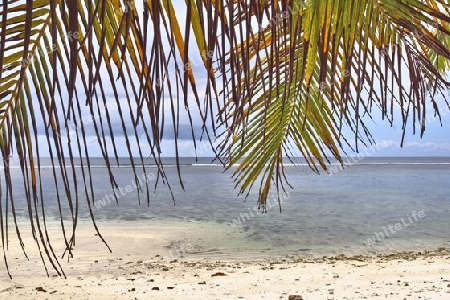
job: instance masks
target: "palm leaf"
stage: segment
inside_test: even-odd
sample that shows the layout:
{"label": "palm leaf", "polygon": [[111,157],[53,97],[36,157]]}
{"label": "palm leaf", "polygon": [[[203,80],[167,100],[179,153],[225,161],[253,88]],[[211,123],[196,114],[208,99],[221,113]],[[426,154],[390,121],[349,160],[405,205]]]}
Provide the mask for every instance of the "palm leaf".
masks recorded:
{"label": "palm leaf", "polygon": [[[174,15],[163,11],[163,2],[149,1],[145,6],[145,11],[150,17],[141,26],[137,10],[126,1],[75,1],[53,0],[49,1],[5,1],[0,7],[2,20],[1,37],[0,82],[0,129],[1,141],[0,148],[3,157],[5,189],[0,202],[2,237],[5,262],[7,258],[9,216],[13,217],[17,236],[25,253],[25,249],[16,220],[14,190],[20,186],[13,186],[11,178],[10,158],[14,153],[20,163],[23,186],[26,195],[28,216],[35,241],[44,263],[48,262],[58,274],[64,274],[51,245],[45,225],[45,211],[41,169],[41,143],[46,144],[53,169],[53,179],[57,192],[56,200],[58,204],[64,240],[67,254],[72,257],[78,218],[81,194],[85,197],[95,229],[106,244],[97,227],[92,209],[95,198],[86,130],[93,127],[99,148],[106,164],[112,188],[117,188],[113,165],[119,163],[116,141],[116,135],[123,135],[136,182],[139,186],[138,172],[147,174],[142,146],[149,145],[158,169],[158,177],[168,184],[160,157],[164,123],[164,100],[169,93],[172,116],[176,116],[179,99],[173,96],[173,89],[188,88],[195,90],[196,83],[192,71],[187,71],[188,80],[182,81],[182,68],[178,67],[178,80],[173,80],[170,67],[190,58],[184,54],[187,44],[177,30],[171,30],[179,25]],[[176,36],[178,47],[164,45],[162,35]],[[70,209],[69,226],[64,221],[62,207],[65,201]],[[113,131],[113,117],[119,120],[121,132]],[[147,181],[144,197],[149,204],[150,198],[149,189]],[[179,119],[172,118],[173,128],[179,127]],[[80,169],[75,168],[77,157],[82,157]],[[164,0],[167,12],[173,5]],[[107,99],[111,90],[113,94],[113,102]],[[143,32],[143,28],[153,28],[152,32]],[[45,139],[38,139],[38,135],[44,135]],[[185,110],[189,112],[186,100]],[[111,111],[118,111],[114,117]],[[166,82],[158,82],[162,77]],[[120,99],[123,90],[125,96]]]}
{"label": "palm leaf", "polygon": [[[117,187],[113,165],[119,164],[117,136],[122,134],[137,184],[139,173],[146,173],[143,147],[148,145],[158,170],[158,178],[170,185],[160,158],[165,129],[170,126],[175,134],[174,144],[180,185],[182,185],[178,155],[180,115],[186,112],[192,129],[192,139],[195,143],[194,127],[200,126],[212,145],[215,138],[225,137],[219,147],[213,149],[229,168],[238,163],[233,175],[240,193],[248,193],[255,183],[259,184],[259,202],[264,210],[268,193],[274,185],[278,192],[285,188],[284,162],[301,155],[314,172],[325,170],[332,156],[342,163],[342,151],[347,145],[357,152],[360,143],[367,144],[374,142],[364,121],[378,110],[391,123],[400,122],[405,133],[409,124],[424,133],[426,112],[431,108],[438,115],[443,104],[440,97],[450,85],[445,75],[450,65],[450,4],[448,0],[389,0],[265,1],[249,0],[181,1],[161,0],[132,3],[128,1],[4,0],[0,6],[0,149],[3,159],[3,180],[0,185],[0,226],[6,266],[10,218],[13,217],[14,230],[26,254],[17,220],[14,191],[21,187],[25,192],[30,226],[44,264],[64,275],[46,230],[40,148],[48,148],[66,252],[70,257],[74,246],[81,196],[85,197],[96,232],[105,243],[96,225],[92,207],[96,198],[91,170],[91,154],[88,147],[88,130],[93,130],[113,188]],[[10,156],[18,156],[21,175],[20,187],[13,183]],[[199,76],[207,79],[204,94],[197,83]],[[353,132],[354,144],[342,132],[345,127]],[[200,57],[202,65],[193,70],[192,58]],[[202,124],[193,124],[193,112],[200,115]],[[179,16],[176,7],[185,5],[186,15]],[[62,205],[69,206],[70,216],[63,216]],[[149,205],[149,187],[146,182],[144,197]],[[80,169],[74,168],[76,157],[82,157]],[[113,129],[114,117],[118,120],[120,130]],[[401,120],[394,120],[396,110],[400,110]],[[194,103],[187,97],[191,92],[194,96]]]}
{"label": "palm leaf", "polygon": [[[263,25],[249,37],[237,34],[238,43],[232,44],[224,63],[230,70],[223,75],[228,86],[226,98],[232,99],[221,112],[225,121],[223,126],[228,138],[221,146],[222,156],[229,155],[228,163],[239,165],[233,174],[241,193],[247,193],[256,181],[260,181],[260,197],[259,202],[264,210],[270,182],[274,182],[278,189],[285,179],[283,163],[286,159],[290,161],[300,154],[314,171],[327,170],[328,157],[335,157],[342,163],[341,153],[345,144],[357,152],[360,143],[374,142],[364,122],[364,116],[373,114],[374,108],[381,110],[382,116],[392,124],[396,106],[401,111],[403,132],[411,118],[414,132],[418,124],[424,134],[426,110],[431,106],[437,115],[442,104],[438,99],[449,86],[444,74],[448,69],[450,54],[448,46],[449,27],[448,2],[432,1],[310,1],[303,5],[301,1],[281,1],[279,6],[271,2],[262,8],[258,5],[247,7],[241,2],[231,4],[229,8],[234,14],[236,33],[253,21]],[[342,134],[344,127],[354,132],[355,143],[350,143]],[[253,11],[250,16],[240,14],[240,6]]]}

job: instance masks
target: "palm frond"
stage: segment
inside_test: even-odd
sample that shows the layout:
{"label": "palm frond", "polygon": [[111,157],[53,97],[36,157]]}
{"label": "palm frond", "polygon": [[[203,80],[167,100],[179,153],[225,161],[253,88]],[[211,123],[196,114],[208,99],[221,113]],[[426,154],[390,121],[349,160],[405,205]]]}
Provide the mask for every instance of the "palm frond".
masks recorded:
{"label": "palm frond", "polygon": [[[226,99],[231,99],[221,111],[224,130],[228,138],[222,145],[222,156],[230,155],[228,162],[239,165],[234,174],[241,193],[245,193],[260,179],[260,204],[264,207],[270,182],[276,182],[277,188],[284,180],[283,161],[292,159],[300,153],[314,171],[327,170],[328,157],[335,157],[342,163],[341,153],[345,145],[358,152],[359,143],[374,143],[365,122],[375,109],[380,110],[383,117],[393,124],[397,108],[400,112],[402,128],[406,133],[408,121],[412,118],[413,132],[419,125],[421,134],[425,132],[426,114],[430,108],[439,116],[439,108],[448,101],[440,98],[450,85],[444,74],[449,68],[450,51],[448,47],[449,27],[449,1],[268,1],[263,4],[257,1],[229,3],[227,9],[233,14],[234,26],[227,34],[235,37],[230,43],[231,49],[222,60],[222,69],[229,68],[223,75],[227,92]],[[354,132],[354,143],[349,142],[342,134],[344,127]],[[261,24],[255,30],[253,23]]]}
{"label": "palm frond", "polygon": [[[1,31],[0,88],[0,149],[2,153],[5,190],[0,202],[2,237],[5,262],[7,257],[9,216],[13,217],[17,236],[25,253],[25,249],[17,223],[14,192],[20,186],[13,186],[10,167],[12,154],[18,157],[31,229],[43,262],[47,261],[58,274],[64,274],[51,245],[46,229],[43,185],[41,171],[42,143],[47,147],[53,169],[53,176],[66,250],[65,254],[72,256],[79,213],[79,199],[84,196],[97,234],[109,248],[97,227],[92,209],[96,198],[91,170],[91,157],[87,132],[93,130],[102,156],[105,162],[112,189],[117,188],[112,164],[119,164],[117,135],[123,136],[136,183],[140,184],[138,173],[148,174],[143,158],[149,155],[142,150],[143,145],[149,146],[156,165],[159,178],[168,183],[160,158],[165,118],[164,113],[165,105],[170,105],[171,120],[175,133],[178,129],[181,97],[172,96],[183,89],[184,109],[190,114],[190,108],[187,99],[188,89],[193,90],[200,103],[192,70],[180,66],[190,61],[187,54],[188,44],[180,29],[170,1],[145,1],[143,17],[129,1],[80,1],[52,0],[48,1],[4,1],[0,8],[2,23]],[[70,209],[69,228],[63,220],[62,205],[66,201]],[[145,181],[144,200],[150,201],[149,186]],[[118,119],[121,132],[113,128],[113,121]],[[75,168],[79,156],[80,169]],[[172,67],[177,71],[174,80]]]}
{"label": "palm frond", "polygon": [[[234,176],[240,193],[248,193],[255,183],[259,184],[259,202],[263,210],[272,182],[278,191],[284,189],[286,181],[283,163],[301,154],[314,172],[322,172],[333,157],[342,163],[342,154],[347,146],[357,152],[361,143],[366,145],[374,141],[365,122],[378,110],[389,123],[401,123],[404,133],[410,124],[424,134],[426,113],[449,104],[443,94],[450,86],[446,76],[450,63],[450,4],[448,0],[338,0],[316,1],[284,0],[280,1],[238,0],[193,1],[150,0],[135,3],[130,1],[6,0],[0,5],[0,149],[3,159],[3,180],[0,185],[0,226],[6,266],[10,217],[13,217],[14,230],[25,252],[17,222],[15,189],[21,188],[25,191],[28,215],[33,236],[41,254],[42,261],[64,275],[46,230],[44,194],[41,169],[42,147],[48,148],[66,252],[70,257],[74,248],[81,194],[85,198],[95,229],[105,243],[96,225],[92,207],[96,198],[91,170],[91,155],[87,133],[93,129],[99,151],[104,159],[112,189],[117,187],[113,165],[119,164],[118,135],[123,136],[135,179],[139,186],[139,173],[146,173],[144,146],[148,147],[157,166],[158,178],[169,185],[161,159],[161,143],[169,126],[173,129],[179,181],[182,186],[178,146],[181,113],[186,113],[190,123],[194,145],[197,138],[194,128],[200,126],[213,146],[213,138],[224,137],[222,145],[213,149],[229,168],[238,163]],[[14,154],[19,158],[21,181],[20,187],[13,183],[10,157]],[[70,207],[70,228],[66,227],[61,207],[64,202]],[[202,64],[194,71],[192,57],[198,56]],[[146,182],[144,197],[150,203],[149,186]],[[353,132],[353,138],[342,135],[345,127]],[[200,114],[201,124],[194,124],[193,114]],[[177,7],[183,4],[187,14],[179,15]],[[206,78],[205,91],[197,82],[202,77]],[[81,168],[75,168],[76,157],[81,157]],[[119,124],[119,131],[113,126],[115,118]]]}

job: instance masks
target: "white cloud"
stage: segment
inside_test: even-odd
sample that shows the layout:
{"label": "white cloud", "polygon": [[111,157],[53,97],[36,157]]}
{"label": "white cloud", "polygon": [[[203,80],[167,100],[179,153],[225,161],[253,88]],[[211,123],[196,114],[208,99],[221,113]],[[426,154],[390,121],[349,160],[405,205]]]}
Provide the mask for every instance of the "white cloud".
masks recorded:
{"label": "white cloud", "polygon": [[415,142],[408,142],[403,146],[406,148],[417,148],[425,150],[442,151],[450,151],[450,143],[439,143],[429,142],[425,143]]}

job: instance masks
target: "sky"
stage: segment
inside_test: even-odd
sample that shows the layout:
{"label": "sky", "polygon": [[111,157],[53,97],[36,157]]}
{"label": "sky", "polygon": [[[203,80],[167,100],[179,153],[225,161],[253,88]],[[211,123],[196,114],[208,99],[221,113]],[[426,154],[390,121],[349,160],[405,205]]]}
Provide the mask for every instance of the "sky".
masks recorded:
{"label": "sky", "polygon": [[[391,127],[387,120],[382,121],[380,117],[374,120],[377,122],[370,124],[369,128],[375,140],[384,146],[373,156],[450,156],[450,112],[448,108],[443,105],[441,106],[442,126],[438,118],[433,118],[434,114],[430,111],[427,115],[428,120],[426,124],[426,129],[422,139],[420,136],[420,128],[416,127],[416,134],[414,135],[411,121],[407,125],[403,148],[400,147],[402,136],[401,118],[397,118],[397,123],[394,119],[394,126]],[[365,121],[371,122],[369,119]]]}
{"label": "sky", "polygon": [[[367,118],[364,120],[377,144],[378,145],[369,145],[365,148],[362,144],[358,144],[360,153],[369,153],[373,156],[450,156],[450,110],[444,106],[441,106],[442,126],[438,118],[434,118],[431,111],[428,117],[424,136],[420,138],[420,130],[418,127],[415,135],[412,134],[412,124],[410,120],[407,127],[403,149],[400,146],[402,136],[401,119],[397,118],[392,127],[387,120],[382,120],[379,112],[375,109],[373,115],[373,121]],[[214,156],[209,144],[206,140],[200,141],[201,132],[200,127],[201,121],[199,116],[194,114],[194,124],[198,125],[195,129],[197,149],[196,151],[192,141],[191,130],[186,113],[182,111],[180,118],[180,126],[178,146],[180,156],[185,157],[197,156],[202,157],[209,157]],[[113,130],[115,135],[115,139],[119,156],[129,156],[125,146],[125,138],[118,117],[114,117],[114,108],[111,112]],[[173,132],[170,128],[166,128],[164,138],[162,142],[162,156],[169,157],[175,156]],[[88,148],[91,156],[102,156],[97,144],[97,140],[91,125],[91,129],[87,128],[87,140]],[[354,141],[354,134],[349,130],[344,130],[345,137],[350,141]],[[150,154],[150,149],[145,142],[141,144],[144,155],[145,156]],[[356,153],[350,151],[347,147],[346,150],[349,156],[356,156]],[[45,137],[41,136],[42,141],[41,145],[45,148]],[[129,138],[133,146],[134,137],[130,135]],[[139,136],[143,138],[142,132],[137,131]],[[137,154],[137,147],[131,147],[135,149],[134,154]],[[131,123],[127,122],[127,127],[131,127]],[[189,101],[194,101],[192,94]],[[111,145],[107,148],[112,149]]]}
{"label": "sky", "polygon": [[[432,113],[426,126],[426,129],[423,137],[420,137],[420,129],[416,127],[416,133],[414,136],[411,122],[408,125],[404,141],[403,147],[400,147],[402,136],[402,128],[399,121],[392,127],[387,120],[382,121],[381,117],[375,118],[374,122],[366,118],[365,123],[373,122],[368,127],[376,143],[382,146],[381,148],[370,144],[367,148],[359,143],[359,151],[362,153],[371,153],[375,156],[450,156],[450,110],[442,105],[442,127],[438,118],[434,118]],[[347,130],[346,137],[352,140],[354,136],[351,132]],[[205,143],[202,149],[207,149],[207,143]],[[351,157],[354,153],[348,152]],[[205,150],[203,154],[209,154]],[[399,117],[397,120],[400,121]]]}
{"label": "sky", "polygon": [[[377,156],[450,156],[450,110],[445,104],[442,97],[437,99],[440,104],[443,126],[438,119],[434,117],[430,104],[427,116],[428,121],[426,127],[426,131],[422,139],[420,136],[420,130],[418,127],[415,135],[413,135],[411,121],[408,125],[406,132],[403,148],[399,147],[402,137],[402,130],[400,122],[396,122],[392,128],[386,120],[381,121],[381,116],[376,112],[373,114],[375,123],[368,119],[365,120],[372,134],[375,141],[384,146],[378,150],[372,155]],[[180,149],[182,156],[191,156],[195,153],[192,142],[190,139],[190,128],[186,119],[181,121],[184,125],[182,136],[186,138],[181,140]],[[185,4],[184,0],[173,0],[178,18],[182,19],[185,14]],[[213,152],[209,148],[209,142],[199,143],[199,149],[197,154],[200,156],[212,156]],[[166,139],[165,145],[167,145],[166,154],[169,156],[173,155],[172,142]],[[347,138],[353,139],[353,134],[348,130],[344,133]],[[359,147],[360,151],[364,151],[364,147]],[[368,146],[368,150],[373,149],[373,146]],[[397,121],[400,121],[399,115],[397,113]],[[450,100],[450,90],[447,95]],[[179,23],[183,27],[183,22]],[[192,44],[194,39],[190,39]]]}
{"label": "sky", "polygon": [[[429,112],[426,131],[424,137],[420,139],[420,129],[418,128],[415,135],[412,134],[412,126],[411,121],[408,125],[403,148],[399,147],[402,136],[402,130],[399,117],[392,128],[386,120],[382,121],[379,113],[373,112],[374,122],[366,117],[365,122],[373,136],[374,140],[383,147],[378,147],[373,156],[450,156],[450,111],[444,104],[442,97],[438,102],[441,102],[442,128],[438,119],[433,117],[432,111]],[[180,122],[179,145],[180,156],[195,156],[196,153],[193,144],[191,136],[191,130],[186,112],[180,115]],[[121,125],[118,118],[114,118],[114,105],[111,105],[112,108],[110,112],[113,117],[112,122],[116,143],[119,156],[129,156],[125,146],[125,138],[123,135]],[[168,129],[162,142],[163,156],[170,157],[175,155],[173,135],[173,130]],[[92,156],[101,156],[92,128],[88,132],[88,147]],[[197,156],[213,156],[213,152],[210,149],[209,143],[205,141],[201,142],[197,139]],[[173,4],[177,7],[176,12],[180,20],[181,31],[184,32],[184,25],[182,21],[185,10],[185,6],[184,1],[179,0],[175,0]],[[40,136],[41,153],[48,153],[45,136]],[[196,74],[200,92],[204,90],[203,79],[200,72]],[[343,133],[349,140],[353,140],[353,134],[348,129]],[[146,145],[142,145],[142,150],[144,154],[149,154],[151,149]],[[201,124],[200,116],[194,114],[194,124]],[[111,103],[115,102],[111,91],[106,90],[110,95],[108,101]],[[194,128],[198,138],[200,135],[200,127]],[[189,102],[194,104],[194,96],[189,95]],[[191,38],[192,47],[195,47],[195,39]],[[124,98],[119,101],[125,104],[124,94],[120,94]],[[364,152],[365,148],[360,145],[360,151]],[[450,98],[450,90],[447,94],[449,100]],[[131,143],[135,138],[130,136]],[[166,117],[170,116],[168,109]],[[372,145],[368,149],[375,149]],[[350,156],[355,153],[348,152]],[[131,124],[126,124],[126,126],[131,126]],[[196,69],[194,65],[194,73]]]}
{"label": "sky", "polygon": [[[376,112],[373,114],[375,123],[368,119],[365,120],[372,134],[375,141],[386,146],[375,152],[373,156],[450,156],[450,109],[445,105],[443,97],[436,99],[440,105],[442,120],[442,127],[438,118],[435,118],[430,105],[427,117],[428,121],[426,125],[426,130],[424,136],[420,138],[420,130],[418,127],[415,135],[413,135],[411,121],[408,125],[406,132],[403,148],[399,147],[402,139],[402,130],[400,122],[396,122],[392,128],[386,120],[381,121],[381,116]],[[184,0],[178,0],[174,0],[177,10],[178,16],[182,18],[183,14],[185,13],[183,4]],[[192,154],[192,145],[187,142],[183,145],[187,148],[182,150],[185,155]],[[209,145],[205,142],[202,148],[202,155],[207,156],[211,156],[212,152],[207,150]],[[347,138],[353,139],[353,134],[348,130],[344,133]],[[399,109],[397,106],[397,121],[400,121],[399,114]],[[446,96],[450,100],[450,90]],[[373,146],[368,146],[368,150],[373,149]],[[364,151],[364,147],[360,147],[360,151]],[[176,5],[177,1],[179,1],[181,5]]]}

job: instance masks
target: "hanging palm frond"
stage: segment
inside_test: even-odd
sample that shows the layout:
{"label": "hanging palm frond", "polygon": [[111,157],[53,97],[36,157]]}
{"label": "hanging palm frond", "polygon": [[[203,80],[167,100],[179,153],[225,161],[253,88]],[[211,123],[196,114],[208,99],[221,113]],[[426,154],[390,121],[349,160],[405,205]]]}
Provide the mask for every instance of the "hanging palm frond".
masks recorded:
{"label": "hanging palm frond", "polygon": [[[300,155],[315,172],[326,171],[330,156],[343,163],[340,153],[347,147],[357,152],[360,142],[366,146],[374,141],[365,123],[377,109],[392,125],[395,121],[401,123],[403,130],[402,145],[408,122],[411,118],[414,134],[418,125],[422,136],[425,130],[426,113],[431,109],[439,116],[439,108],[449,104],[444,94],[450,85],[444,74],[449,69],[450,49],[448,45],[450,30],[449,1],[368,1],[236,1],[227,4],[228,14],[233,15],[234,27],[230,29],[222,28],[230,38],[230,50],[222,60],[223,73],[227,103],[221,110],[221,117],[226,120],[223,125],[228,137],[222,145],[221,155],[228,155],[230,165],[239,164],[234,174],[241,193],[247,193],[255,183],[259,181],[260,205],[264,209],[269,188],[273,181],[279,190],[286,181],[283,164],[286,159],[290,162]],[[342,133],[345,127],[354,133],[354,142],[350,142]],[[394,120],[397,110],[401,116],[401,120]]]}
{"label": "hanging palm frond", "polygon": [[[97,234],[106,243],[97,228],[92,210],[95,197],[87,132],[94,132],[101,154],[104,159],[112,188],[117,188],[112,165],[119,164],[117,136],[123,136],[136,183],[140,184],[138,175],[147,173],[142,145],[149,146],[157,168],[159,178],[168,184],[160,158],[165,119],[164,112],[168,105],[175,134],[179,125],[180,105],[190,114],[187,89],[195,93],[196,103],[200,102],[192,69],[183,67],[190,63],[185,38],[189,33],[182,34],[171,1],[151,1],[143,3],[143,14],[139,15],[134,4],[127,1],[4,1],[0,8],[2,23],[1,31],[0,88],[0,148],[3,159],[5,188],[0,201],[0,218],[5,264],[8,245],[8,217],[12,216],[18,238],[25,253],[25,249],[16,220],[14,190],[22,187],[13,186],[11,176],[11,156],[18,156],[31,228],[43,262],[47,259],[58,274],[64,274],[52,249],[45,224],[45,206],[41,168],[41,157],[49,155],[53,169],[53,178],[67,255],[72,255],[79,212],[80,194],[85,197]],[[62,204],[67,201],[70,211],[70,228],[63,221]],[[144,197],[149,204],[150,198],[148,183],[145,183]],[[49,151],[42,154],[42,143]],[[79,158],[80,169],[75,168]],[[119,126],[113,124],[118,118]],[[179,147],[175,138],[175,149]]]}
{"label": "hanging palm frond", "polygon": [[[0,226],[6,266],[10,216],[23,249],[20,229],[17,223],[14,190],[24,189],[31,229],[44,263],[49,262],[58,274],[64,274],[50,242],[45,222],[45,207],[40,158],[49,154],[67,255],[72,255],[79,212],[80,194],[84,196],[99,237],[105,242],[97,228],[92,208],[96,198],[91,170],[88,132],[92,131],[105,163],[112,189],[117,187],[113,165],[119,164],[118,135],[123,136],[136,183],[140,184],[138,173],[146,173],[144,146],[148,147],[157,167],[158,178],[169,184],[161,159],[161,145],[165,129],[172,127],[180,185],[182,186],[178,147],[181,114],[186,113],[190,123],[194,145],[197,138],[194,128],[199,125],[213,146],[214,138],[221,136],[224,141],[214,151],[228,167],[238,164],[234,174],[240,193],[248,193],[255,183],[259,183],[260,203],[263,210],[272,182],[279,191],[286,181],[283,163],[301,154],[314,172],[326,169],[331,156],[342,162],[341,152],[348,146],[357,152],[359,143],[373,143],[365,122],[377,109],[390,123],[401,122],[404,133],[411,118],[414,132],[417,125],[424,134],[426,112],[431,109],[439,115],[439,97],[450,85],[445,75],[450,65],[450,2],[446,0],[371,0],[283,1],[257,0],[176,1],[172,0],[125,1],[5,0],[0,5],[0,148],[3,159],[2,181],[0,185]],[[12,184],[11,155],[18,156],[21,186]],[[69,228],[64,224],[61,207],[64,202],[70,207]],[[344,127],[354,132],[354,143],[343,135]],[[205,91],[199,91],[198,78],[206,78]],[[149,188],[146,182],[143,198],[150,202]],[[193,113],[201,115],[201,124],[194,124]],[[199,57],[200,65],[194,66],[192,57]],[[75,168],[77,157],[81,157],[81,168]],[[401,120],[393,119],[400,110]]]}

